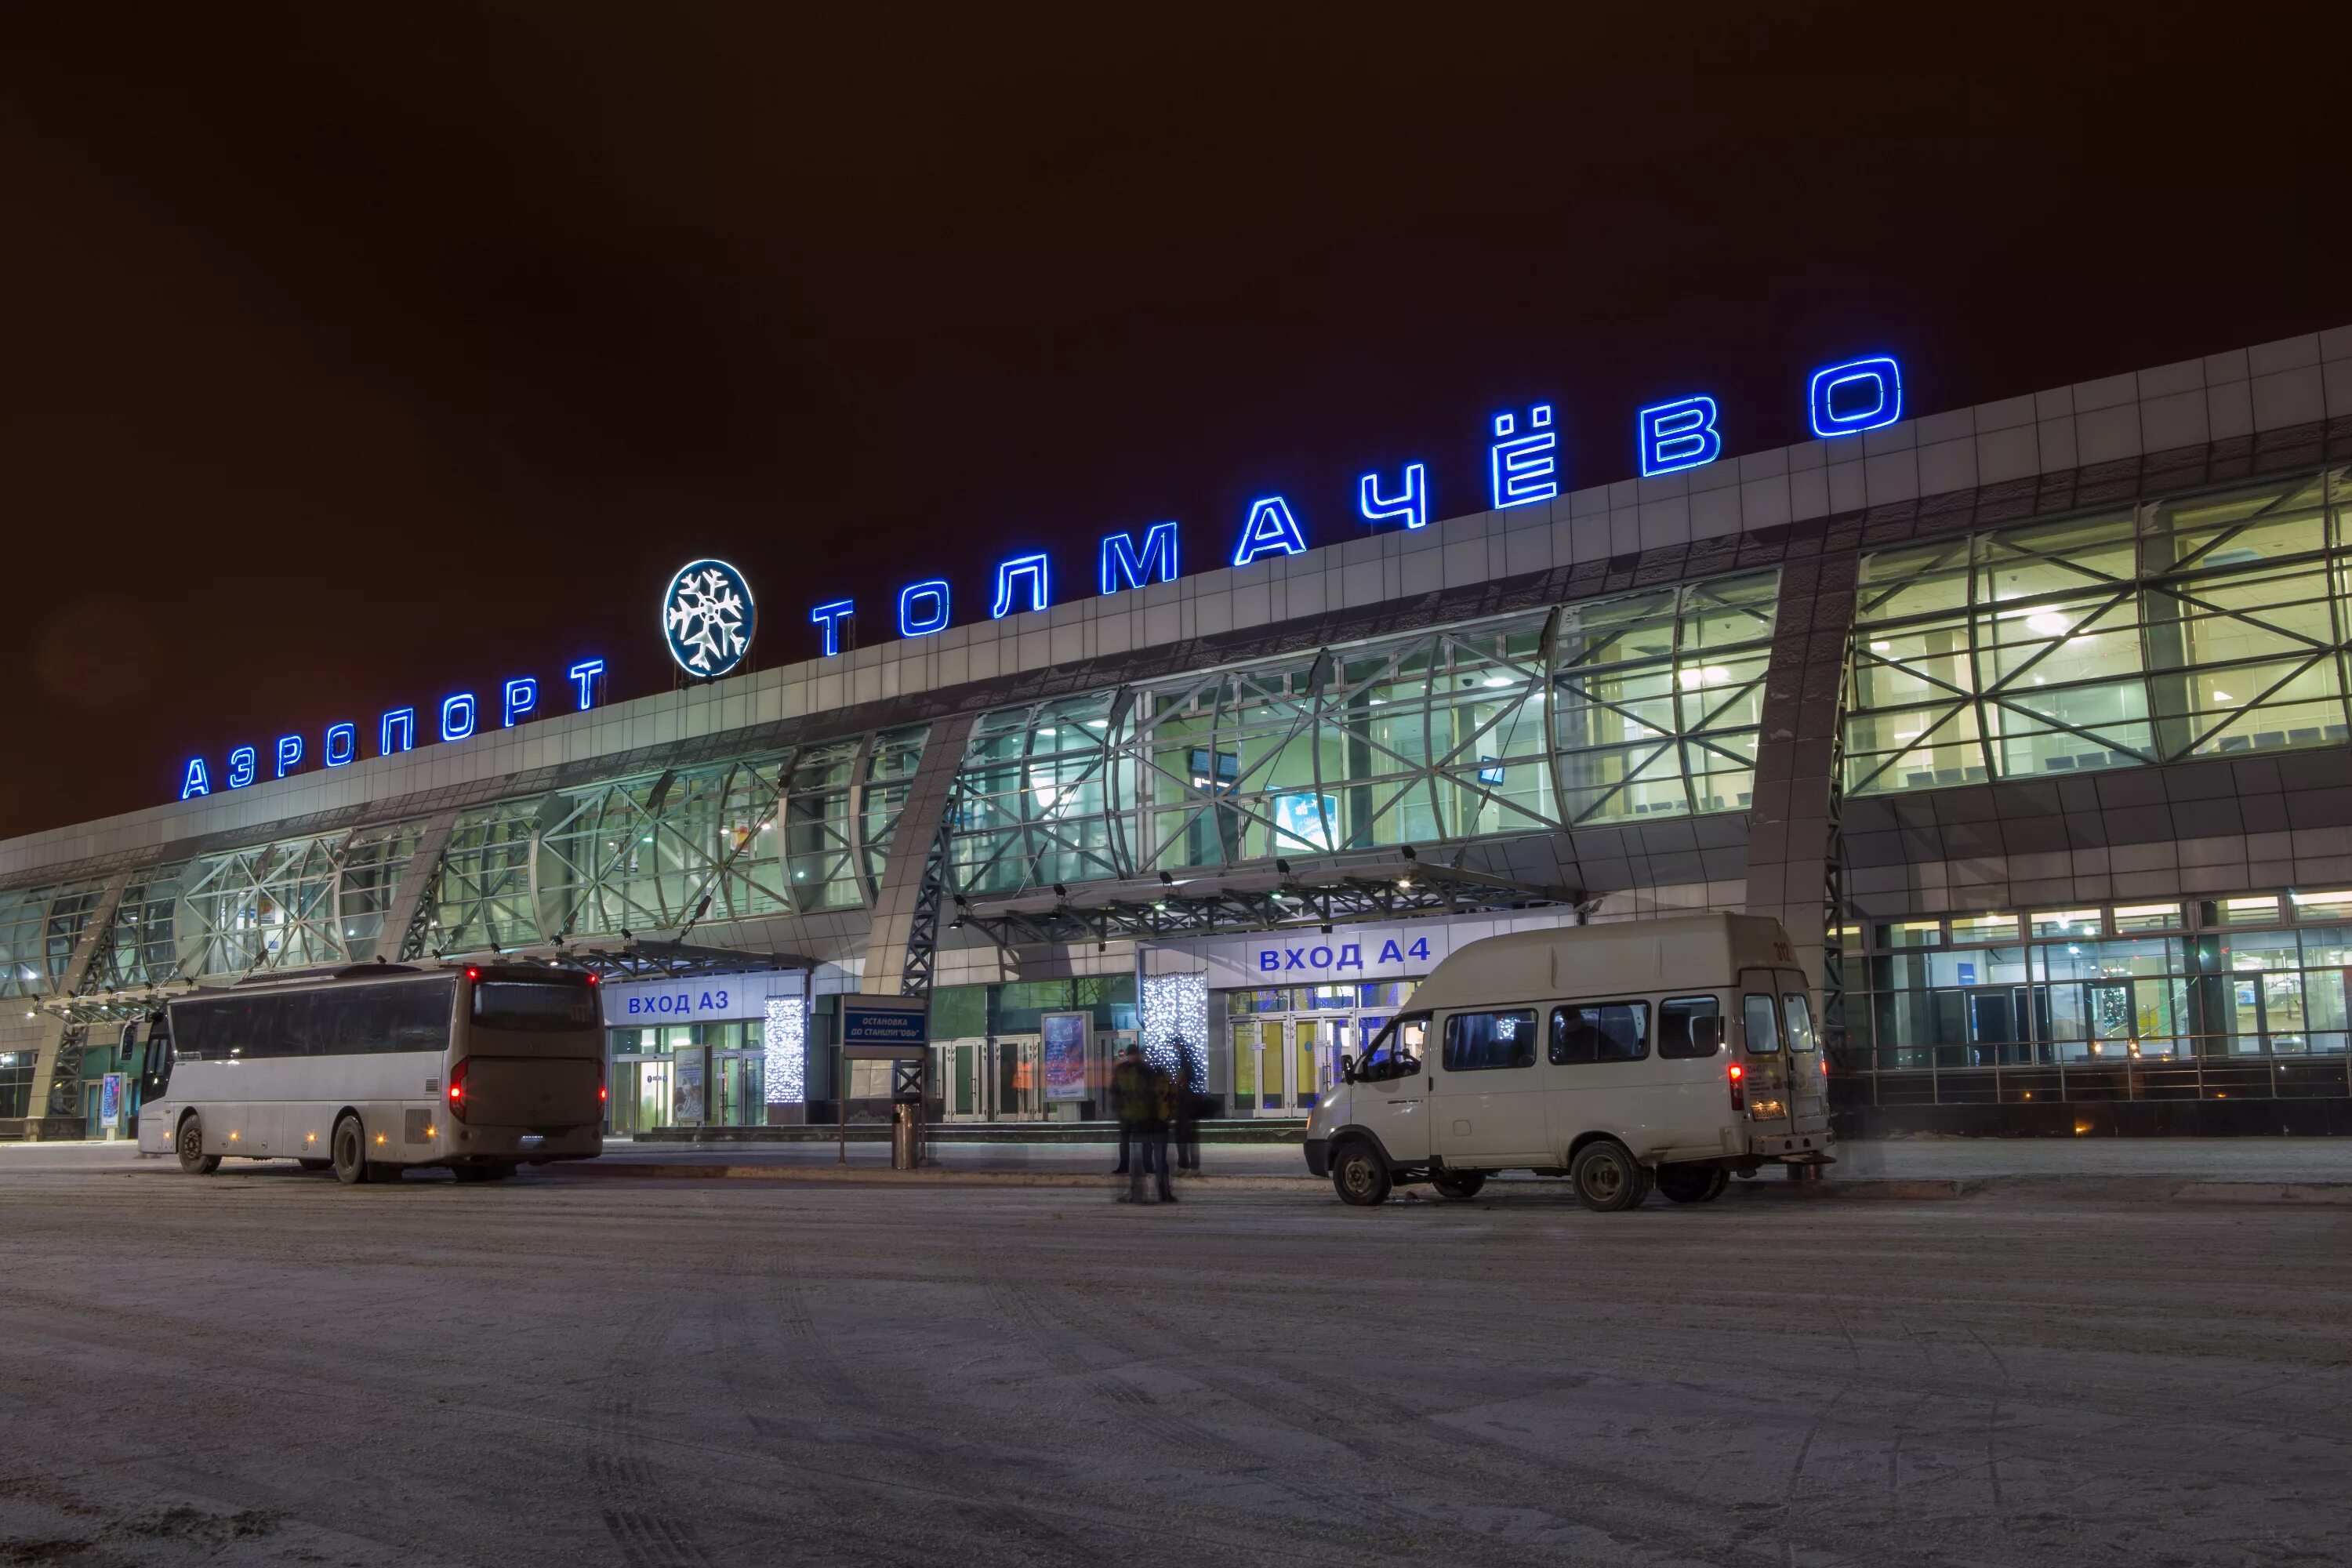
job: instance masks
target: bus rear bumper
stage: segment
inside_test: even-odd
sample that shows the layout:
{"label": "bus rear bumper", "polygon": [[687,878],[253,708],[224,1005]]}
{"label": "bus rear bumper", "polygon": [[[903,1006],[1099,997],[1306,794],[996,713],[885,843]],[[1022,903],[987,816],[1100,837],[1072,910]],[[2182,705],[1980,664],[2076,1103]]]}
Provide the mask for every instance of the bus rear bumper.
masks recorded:
{"label": "bus rear bumper", "polygon": [[462,1126],[452,1129],[441,1163],[449,1164],[534,1163],[597,1157],[604,1151],[601,1128],[593,1125],[560,1131],[535,1131],[530,1129]]}

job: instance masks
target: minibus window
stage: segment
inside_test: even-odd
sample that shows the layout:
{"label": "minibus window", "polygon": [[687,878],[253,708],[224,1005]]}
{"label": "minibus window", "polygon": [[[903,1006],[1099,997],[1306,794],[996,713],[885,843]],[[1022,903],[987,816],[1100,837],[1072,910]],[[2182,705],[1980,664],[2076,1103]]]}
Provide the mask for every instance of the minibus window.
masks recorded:
{"label": "minibus window", "polygon": [[1412,1075],[1420,1070],[1422,1050],[1427,1031],[1426,1016],[1398,1018],[1381,1033],[1357,1069],[1357,1078],[1370,1082]]}
{"label": "minibus window", "polygon": [[1444,1048],[1444,1065],[1449,1072],[1531,1067],[1535,1064],[1538,1029],[1537,1016],[1533,1010],[1455,1014],[1447,1020]]}
{"label": "minibus window", "polygon": [[1801,994],[1790,993],[1784,995],[1783,999],[1790,1048],[1793,1052],[1805,1052],[1814,1050],[1818,1044],[1811,1016],[1808,998]]}
{"label": "minibus window", "polygon": [[1661,1005],[1658,1052],[1662,1059],[1687,1059],[1712,1058],[1719,1051],[1723,1032],[1718,999],[1711,995],[1666,999]]}
{"label": "minibus window", "polygon": [[1747,1036],[1747,1050],[1750,1055],[1777,1053],[1780,1048],[1778,1017],[1773,996],[1750,994],[1745,996],[1744,1014]]}
{"label": "minibus window", "polygon": [[1641,1060],[1648,1056],[1648,1005],[1645,1001],[1564,1005],[1552,1010],[1549,1060],[1556,1065]]}

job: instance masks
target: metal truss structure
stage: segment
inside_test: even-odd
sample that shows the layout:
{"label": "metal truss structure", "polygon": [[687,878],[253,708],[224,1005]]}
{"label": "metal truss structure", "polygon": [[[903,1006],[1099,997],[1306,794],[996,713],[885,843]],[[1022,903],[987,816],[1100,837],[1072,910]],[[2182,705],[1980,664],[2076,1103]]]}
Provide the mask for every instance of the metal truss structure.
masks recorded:
{"label": "metal truss structure", "polygon": [[1533,886],[1504,878],[1420,861],[1408,849],[1403,857],[1294,868],[1285,861],[1270,870],[1180,879],[1139,880],[991,899],[957,896],[950,929],[970,926],[1008,950],[1024,945],[1177,938],[1241,931],[1306,928],[1402,917],[1578,905],[1583,899],[1580,890]]}

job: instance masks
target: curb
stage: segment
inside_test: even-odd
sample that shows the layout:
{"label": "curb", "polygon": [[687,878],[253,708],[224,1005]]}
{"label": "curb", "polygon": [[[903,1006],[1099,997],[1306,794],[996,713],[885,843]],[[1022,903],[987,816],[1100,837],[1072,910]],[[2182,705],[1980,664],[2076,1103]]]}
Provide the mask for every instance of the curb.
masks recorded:
{"label": "curb", "polygon": [[2305,1183],[2229,1183],[2202,1181],[2187,1183],[2172,1194],[2173,1201],[2197,1203],[2352,1206],[2352,1183],[2339,1184]]}

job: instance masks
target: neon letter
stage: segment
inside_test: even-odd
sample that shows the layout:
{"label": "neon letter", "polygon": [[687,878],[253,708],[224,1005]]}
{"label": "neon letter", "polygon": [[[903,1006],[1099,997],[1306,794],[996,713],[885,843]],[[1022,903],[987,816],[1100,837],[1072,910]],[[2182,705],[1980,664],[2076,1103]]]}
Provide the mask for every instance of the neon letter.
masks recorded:
{"label": "neon letter", "polygon": [[356,731],[354,723],[344,722],[331,726],[325,733],[324,763],[327,767],[338,767],[351,763],[356,756]]}
{"label": "neon letter", "polygon": [[1883,427],[1900,419],[1902,401],[1899,365],[1891,356],[1874,356],[1819,369],[1811,375],[1809,392],[1811,425],[1815,435],[1824,438]]}
{"label": "neon letter", "polygon": [[1297,554],[1307,549],[1301,531],[1285,499],[1278,495],[1253,500],[1233,563],[1235,567],[1245,566],[1260,555],[1268,553]]}
{"label": "neon letter", "polygon": [[998,565],[992,618],[1000,619],[1011,613],[1015,595],[1014,583],[1023,578],[1029,579],[1030,586],[1028,609],[1032,612],[1045,609],[1050,598],[1049,568],[1046,554],[1037,553],[1005,561]]}
{"label": "neon letter", "polygon": [[399,752],[413,750],[415,715],[413,707],[385,712],[380,725],[379,755],[388,755],[394,751],[393,735],[396,726],[400,732]]}
{"label": "neon letter", "polygon": [[587,711],[594,705],[597,689],[604,671],[604,662],[599,658],[583,660],[571,667],[567,673],[568,678],[576,683],[578,690],[578,711]]}
{"label": "neon letter", "polygon": [[184,801],[194,796],[208,795],[210,792],[206,765],[201,757],[189,759],[184,777],[184,784],[180,799]]}
{"label": "neon letter", "polygon": [[854,600],[843,599],[816,606],[811,613],[811,622],[821,628],[823,657],[835,657],[841,651],[839,642],[841,622],[854,615]]}
{"label": "neon letter", "polygon": [[1642,476],[1654,477],[1708,464],[1719,458],[1722,442],[1716,426],[1718,406],[1711,396],[1696,395],[1641,409],[1637,415],[1637,442]]}
{"label": "neon letter", "polygon": [[1427,488],[1424,464],[1418,462],[1408,464],[1403,470],[1403,488],[1402,493],[1391,498],[1380,495],[1378,472],[1364,473],[1360,479],[1360,510],[1368,522],[1376,523],[1391,519],[1402,520],[1408,530],[1418,530],[1427,525]]}
{"label": "neon letter", "polygon": [[1549,500],[1558,494],[1556,447],[1557,438],[1551,405],[1534,405],[1529,413],[1529,433],[1512,438],[1516,426],[1515,416],[1507,412],[1494,416],[1495,442],[1491,448],[1491,473],[1494,507],[1498,510]]}
{"label": "neon letter", "polygon": [[461,740],[474,734],[478,710],[473,693],[459,693],[446,699],[441,708],[440,734],[443,742]]}
{"label": "neon letter", "polygon": [[276,777],[283,778],[300,763],[304,750],[302,739],[298,734],[280,737],[276,743]]}
{"label": "neon letter", "polygon": [[228,755],[230,770],[226,784],[227,788],[236,789],[246,787],[254,782],[257,772],[257,758],[255,747],[247,745],[234,749]]}
{"label": "neon letter", "polygon": [[504,685],[503,706],[504,716],[503,727],[511,728],[524,716],[535,710],[538,690],[536,678],[518,678],[508,680]]}
{"label": "neon letter", "polygon": [[[935,579],[911,584],[902,590],[898,602],[901,637],[911,637],[935,634],[947,626],[950,620],[950,595],[948,584],[943,580]],[[928,601],[929,608],[919,614],[916,612],[915,605]]]}
{"label": "neon letter", "polygon": [[1140,551],[1135,547],[1130,534],[1125,532],[1104,536],[1101,546],[1100,565],[1101,592],[1107,595],[1127,587],[1140,587],[1152,581],[1170,582],[1178,577],[1179,542],[1177,522],[1171,521],[1154,524],[1147,530]]}

